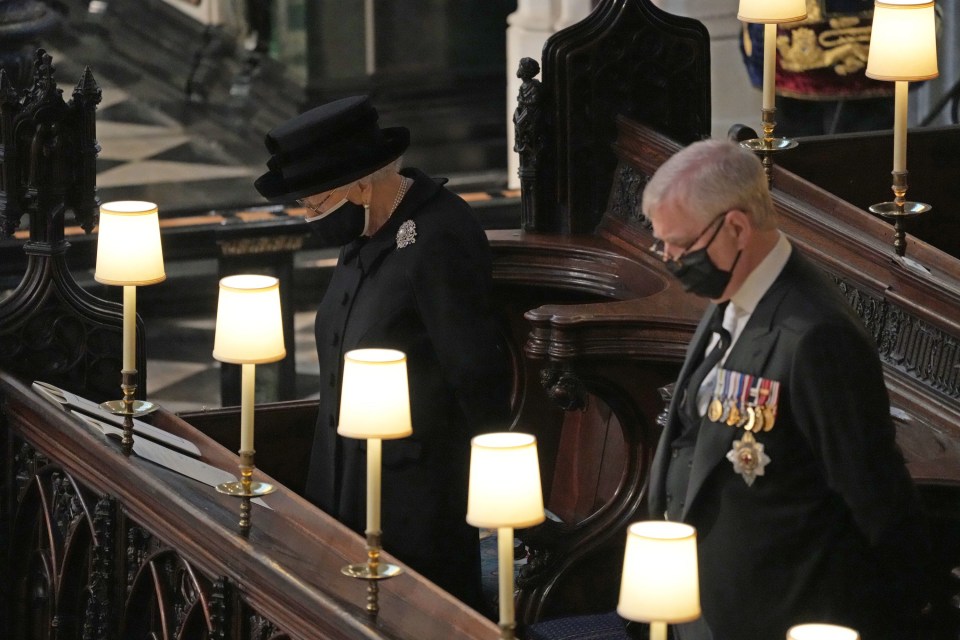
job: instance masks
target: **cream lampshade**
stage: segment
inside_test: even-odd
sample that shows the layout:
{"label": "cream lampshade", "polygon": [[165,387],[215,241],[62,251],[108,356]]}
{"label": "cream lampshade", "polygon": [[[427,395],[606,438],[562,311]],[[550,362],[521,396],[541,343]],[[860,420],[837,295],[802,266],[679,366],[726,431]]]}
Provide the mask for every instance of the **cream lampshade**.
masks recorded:
{"label": "cream lampshade", "polygon": [[157,207],[154,203],[138,201],[117,201],[101,205],[97,242],[97,257],[94,277],[96,281],[110,285],[129,285],[138,286],[154,284],[163,281],[165,277]]}
{"label": "cream lampshade", "polygon": [[406,437],[412,434],[406,361],[404,352],[388,349],[358,349],[346,353],[342,378],[340,411],[337,432],[342,436],[360,439],[393,439]]}
{"label": "cream lampshade", "polygon": [[213,357],[222,362],[238,364],[260,364],[273,362],[283,359],[286,355],[283,332],[278,279],[273,277],[261,275],[235,275],[220,279]]}
{"label": "cream lampshade", "polygon": [[904,0],[884,0],[875,3],[867,65],[865,73],[869,77],[880,80],[893,81],[917,81],[930,79],[938,76],[935,24],[935,9],[933,1]]}
{"label": "cream lampshade", "polygon": [[480,434],[472,439],[466,521],[473,526],[485,528],[497,528],[498,546],[499,624],[502,640],[509,640],[515,637],[514,583],[514,529],[537,525],[545,520],[536,441],[533,435],[516,432]]}
{"label": "cream lampshade", "polygon": [[797,21],[806,18],[806,0],[740,0],[738,10],[738,19],[743,22],[758,23],[781,23]]}
{"label": "cream lampshade", "polygon": [[814,623],[797,625],[789,629],[786,636],[787,640],[859,640],[860,637],[857,631],[847,627],[825,624]]}
{"label": "cream lampshade", "polygon": [[511,527],[520,528],[532,526],[545,520],[535,436],[529,434],[513,432],[481,434],[472,439],[467,512],[466,521],[473,526],[485,528]]}
{"label": "cream lampshade", "polygon": [[700,604],[696,532],[694,528],[683,523],[664,521],[645,521],[629,525],[617,612],[626,619],[651,623],[651,639],[666,638],[666,623],[690,622],[701,616]]}

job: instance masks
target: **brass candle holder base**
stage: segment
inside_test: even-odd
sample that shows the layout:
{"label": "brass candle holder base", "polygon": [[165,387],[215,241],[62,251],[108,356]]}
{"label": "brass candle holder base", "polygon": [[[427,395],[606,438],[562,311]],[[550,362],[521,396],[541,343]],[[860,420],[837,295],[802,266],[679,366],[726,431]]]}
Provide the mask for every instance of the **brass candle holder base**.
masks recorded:
{"label": "brass candle holder base", "polygon": [[776,124],[774,119],[775,109],[761,109],[763,133],[762,137],[750,139],[740,142],[741,147],[745,148],[761,156],[761,160],[767,180],[769,186],[773,183],[773,153],[792,149],[798,146],[798,142],[788,138],[777,138],[772,135]]}
{"label": "brass candle holder base", "polygon": [[133,443],[133,418],[149,414],[157,410],[159,405],[147,401],[135,400],[137,370],[122,370],[121,390],[123,394],[123,399],[107,401],[100,404],[100,408],[112,414],[124,417],[122,438],[121,443],[124,452],[128,454],[132,451]]}
{"label": "brass candle holder base", "polygon": [[251,527],[251,499],[269,494],[277,490],[271,483],[252,482],[252,474],[254,467],[254,451],[239,451],[241,477],[240,481],[221,483],[215,487],[218,492],[227,495],[240,498],[241,502],[239,526],[242,535],[248,535]]}
{"label": "brass candle holder base", "polygon": [[904,223],[906,219],[926,212],[932,209],[930,205],[919,202],[905,201],[905,194],[908,187],[907,182],[908,171],[891,171],[893,179],[892,189],[895,197],[893,201],[879,203],[870,206],[869,211],[894,222],[894,248],[897,256],[904,257],[906,246]]}
{"label": "brass candle holder base", "polygon": [[500,631],[500,640],[515,640],[516,636],[516,622],[506,623],[500,622],[498,624]]}
{"label": "brass candle holder base", "polygon": [[367,580],[368,584],[366,610],[372,621],[376,621],[379,611],[379,581],[399,575],[403,572],[402,568],[394,564],[380,562],[381,544],[381,531],[368,531],[366,534],[368,559],[366,563],[350,564],[342,567],[341,572],[348,577]]}

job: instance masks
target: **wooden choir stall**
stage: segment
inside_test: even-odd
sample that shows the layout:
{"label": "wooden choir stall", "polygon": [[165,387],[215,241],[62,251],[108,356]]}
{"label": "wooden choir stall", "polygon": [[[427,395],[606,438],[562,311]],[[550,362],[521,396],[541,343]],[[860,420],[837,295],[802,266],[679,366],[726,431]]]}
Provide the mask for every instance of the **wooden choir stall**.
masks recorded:
{"label": "wooden choir stall", "polygon": [[[109,638],[122,637],[259,639],[316,638],[496,638],[497,626],[411,571],[380,584],[377,620],[365,614],[366,584],[340,575],[342,565],[364,559],[364,541],[300,497],[317,404],[301,400],[258,406],[257,473],[279,486],[254,509],[247,537],[237,531],[237,500],[124,449],[89,421],[50,402],[30,384],[38,379],[98,403],[118,395],[122,309],[82,290],[66,267],[63,231],[66,212],[92,231],[97,217],[92,167],[96,152],[94,113],[100,92],[89,73],[66,104],[57,92],[48,57],[38,55],[35,87],[18,95],[0,75],[3,156],[0,222],[10,235],[28,213],[27,267],[18,288],[0,302],[0,430],[4,445],[0,501],[0,537],[8,579],[0,619],[9,638]],[[654,241],[639,204],[644,184],[661,163],[682,146],[708,135],[710,126],[709,35],[700,22],[666,14],[647,0],[601,0],[590,16],[547,40],[541,62],[521,62],[516,149],[521,156],[522,218],[518,229],[490,230],[498,307],[514,359],[514,428],[537,435],[547,522],[519,532],[526,560],[517,577],[518,635],[540,620],[613,611],[616,605],[626,526],[645,517],[647,476],[667,400],[704,303],[684,293],[647,249]],[[774,167],[773,194],[785,233],[835,281],[878,341],[901,444],[925,503],[938,558],[937,590],[925,616],[925,638],[956,638],[960,623],[960,388],[960,256],[910,235],[906,261],[892,254],[890,225],[816,182],[839,171],[826,160],[820,176]],[[239,435],[237,408],[176,415],[161,410],[141,419],[198,447],[193,461],[235,473]],[[142,322],[138,322],[137,365],[142,385],[147,373]]]}

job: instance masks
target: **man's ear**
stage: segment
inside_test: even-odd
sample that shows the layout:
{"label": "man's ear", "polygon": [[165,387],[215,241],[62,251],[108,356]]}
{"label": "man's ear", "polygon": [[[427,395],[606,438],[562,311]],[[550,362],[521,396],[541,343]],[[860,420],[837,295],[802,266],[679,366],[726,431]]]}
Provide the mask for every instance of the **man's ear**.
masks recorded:
{"label": "man's ear", "polygon": [[742,249],[749,244],[754,229],[752,221],[749,215],[745,212],[739,209],[731,209],[727,215],[727,223],[734,234],[736,239],[738,248]]}

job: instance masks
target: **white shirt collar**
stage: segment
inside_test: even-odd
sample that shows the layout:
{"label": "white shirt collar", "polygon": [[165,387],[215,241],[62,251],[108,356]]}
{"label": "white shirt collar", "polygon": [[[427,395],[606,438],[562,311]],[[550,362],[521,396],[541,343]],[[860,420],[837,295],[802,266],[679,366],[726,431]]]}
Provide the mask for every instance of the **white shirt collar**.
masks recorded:
{"label": "white shirt collar", "polygon": [[731,297],[731,303],[748,316],[752,314],[760,300],[769,289],[782,271],[792,252],[792,247],[790,243],[782,232],[778,232],[778,241],[772,249],[747,277],[737,291]]}

